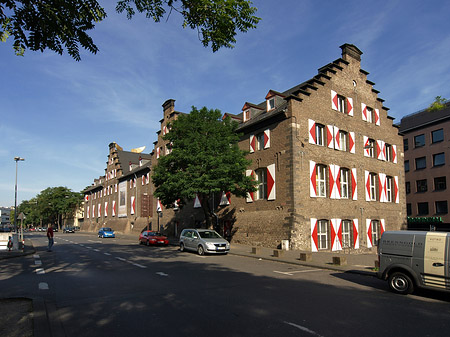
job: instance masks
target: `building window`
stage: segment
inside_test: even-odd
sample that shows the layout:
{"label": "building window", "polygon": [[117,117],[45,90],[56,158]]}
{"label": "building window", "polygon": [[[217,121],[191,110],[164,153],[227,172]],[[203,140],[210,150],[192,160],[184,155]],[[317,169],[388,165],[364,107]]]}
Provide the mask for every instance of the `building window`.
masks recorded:
{"label": "building window", "polygon": [[380,224],[378,220],[372,220],[372,243],[374,246],[378,246],[378,242],[380,235],[379,236],[380,230]]}
{"label": "building window", "polygon": [[407,216],[411,216],[412,214],[412,210],[411,203],[407,203]]}
{"label": "building window", "polygon": [[345,168],[341,168],[340,171],[340,198],[343,199],[348,199],[350,194],[349,173],[349,169]]}
{"label": "building window", "polygon": [[255,171],[257,183],[257,189],[258,189],[256,194],[257,196],[257,200],[262,200],[267,198],[267,170],[266,168],[262,168]]}
{"label": "building window", "polygon": [[342,247],[345,248],[351,248],[352,246],[352,221],[348,220],[343,220],[342,223]]}
{"label": "building window", "polygon": [[377,175],[374,173],[370,173],[369,180],[369,184],[370,184],[369,188],[370,194],[370,200],[372,201],[376,201],[377,195],[376,191],[377,183]]}
{"label": "building window", "polygon": [[415,148],[421,147],[425,146],[425,136],[426,135],[422,134],[414,137],[414,144]]}
{"label": "building window", "polygon": [[387,202],[393,202],[394,200],[394,190],[393,185],[394,182],[393,177],[387,176],[386,179],[386,194]]}
{"label": "building window", "polygon": [[326,187],[327,167],[323,165],[317,165],[316,176],[316,184],[317,192],[316,190],[317,197],[326,197]]}
{"label": "building window", "polygon": [[424,215],[428,215],[429,213],[428,202],[420,202],[417,204],[418,208],[418,215],[420,216]]}
{"label": "building window", "polygon": [[405,188],[406,194],[409,194],[410,192],[410,182],[405,182]]}
{"label": "building window", "polygon": [[256,135],[256,142],[257,150],[263,150],[264,148],[264,133],[260,133]]}
{"label": "building window", "polygon": [[372,123],[374,119],[373,117],[374,113],[373,109],[368,107],[367,108],[367,122]]}
{"label": "building window", "polygon": [[340,150],[343,151],[347,151],[348,149],[348,143],[347,138],[348,140],[348,136],[347,132],[339,130],[339,142]]}
{"label": "building window", "polygon": [[446,188],[446,177],[444,176],[442,177],[435,177],[434,180],[434,187],[435,191],[439,191],[447,189]]}
{"label": "building window", "polygon": [[442,142],[444,140],[444,136],[443,129],[437,129],[439,130],[432,131],[432,143]]}
{"label": "building window", "polygon": [[386,161],[391,162],[393,161],[392,154],[392,145],[388,144],[385,144],[385,151],[386,157]]}
{"label": "building window", "polygon": [[425,169],[426,167],[426,157],[420,157],[415,159],[416,170]]}
{"label": "building window", "polygon": [[246,110],[245,112],[244,110],[244,122],[250,120],[251,116],[251,114],[250,110]]}
{"label": "building window", "polygon": [[436,201],[435,204],[436,214],[447,214],[448,212],[448,205],[446,200],[444,201]]}
{"label": "building window", "polygon": [[375,158],[375,150],[376,144],[374,139],[368,139],[368,141],[366,147],[367,148],[369,157],[374,158]]}
{"label": "building window", "polygon": [[404,165],[405,172],[409,172],[410,169],[409,160],[405,160]]}
{"label": "building window", "polygon": [[316,145],[324,146],[325,144],[325,138],[324,140],[325,133],[325,129],[324,125],[318,124],[317,123],[315,127],[316,135]]}
{"label": "building window", "polygon": [[404,139],[403,142],[404,151],[407,151],[408,149],[408,139]]}
{"label": "building window", "polygon": [[427,180],[425,179],[421,180],[417,180],[416,183],[416,190],[418,193],[427,192]]}
{"label": "building window", "polygon": [[275,107],[275,98],[271,98],[267,100],[267,111],[273,110]]}
{"label": "building window", "polygon": [[433,154],[433,165],[434,167],[439,166],[445,165],[445,154],[443,153]]}
{"label": "building window", "polygon": [[328,249],[328,221],[326,220],[319,220],[318,223],[318,235],[317,233],[318,239],[318,249],[320,250],[324,249]]}
{"label": "building window", "polygon": [[337,102],[338,106],[337,107],[339,112],[347,113],[346,97],[339,95],[337,97]]}

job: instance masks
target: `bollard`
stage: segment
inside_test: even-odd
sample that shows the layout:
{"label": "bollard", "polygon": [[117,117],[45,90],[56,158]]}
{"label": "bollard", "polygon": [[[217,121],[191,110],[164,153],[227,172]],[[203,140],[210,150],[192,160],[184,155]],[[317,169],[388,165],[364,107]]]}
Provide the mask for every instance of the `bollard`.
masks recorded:
{"label": "bollard", "polygon": [[283,250],[276,249],[274,250],[273,251],[273,256],[276,257],[282,257],[283,255]]}
{"label": "bollard", "polygon": [[252,247],[252,254],[258,254],[256,255],[260,254],[261,250],[259,247]]}
{"label": "bollard", "polygon": [[347,258],[342,256],[333,256],[332,258],[334,266],[335,265],[340,265],[342,266],[347,265]]}
{"label": "bollard", "polygon": [[300,253],[300,260],[303,261],[309,262],[312,261],[312,253]]}

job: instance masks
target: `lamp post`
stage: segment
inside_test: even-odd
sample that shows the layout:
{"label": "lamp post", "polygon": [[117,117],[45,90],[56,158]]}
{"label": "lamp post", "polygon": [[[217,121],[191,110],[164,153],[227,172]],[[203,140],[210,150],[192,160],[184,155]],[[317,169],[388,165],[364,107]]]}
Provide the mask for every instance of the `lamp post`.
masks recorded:
{"label": "lamp post", "polygon": [[15,184],[15,198],[14,217],[14,229],[17,234],[17,179],[18,165],[18,161],[23,161],[26,159],[19,157],[14,157],[14,159],[16,163],[16,167]]}

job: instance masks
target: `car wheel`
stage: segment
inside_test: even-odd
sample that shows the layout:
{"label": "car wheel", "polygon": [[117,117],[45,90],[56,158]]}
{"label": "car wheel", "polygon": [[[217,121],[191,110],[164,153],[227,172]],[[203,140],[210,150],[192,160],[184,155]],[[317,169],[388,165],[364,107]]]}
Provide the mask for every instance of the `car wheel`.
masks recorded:
{"label": "car wheel", "polygon": [[148,240],[147,239],[146,245],[149,246],[150,246],[150,244]]}
{"label": "car wheel", "polygon": [[199,245],[197,251],[198,255],[204,255],[205,253],[204,249],[202,245]]}
{"label": "car wheel", "polygon": [[184,244],[182,243],[180,243],[180,250],[182,253],[185,249]]}
{"label": "car wheel", "polygon": [[389,276],[389,281],[388,279],[390,289],[396,293],[404,295],[412,293],[414,289],[414,285],[410,277],[406,274],[402,272],[395,272]]}

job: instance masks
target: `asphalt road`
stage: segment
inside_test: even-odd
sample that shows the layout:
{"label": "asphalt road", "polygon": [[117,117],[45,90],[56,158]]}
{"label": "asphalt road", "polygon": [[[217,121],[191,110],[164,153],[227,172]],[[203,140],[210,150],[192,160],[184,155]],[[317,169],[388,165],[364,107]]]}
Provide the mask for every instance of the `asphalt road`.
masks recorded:
{"label": "asphalt road", "polygon": [[92,234],[56,234],[53,252],[45,252],[47,241],[44,233],[28,234],[37,250],[35,255],[1,261],[0,276],[2,297],[33,297],[35,320],[35,337],[53,336],[272,336],[448,336],[450,322],[450,296],[441,293],[428,292],[417,295],[403,296],[388,292],[386,283],[375,278],[362,275],[341,273],[231,255],[199,256],[193,253],[179,252],[177,247],[148,247],[138,245],[137,241],[126,238],[100,239]]}

